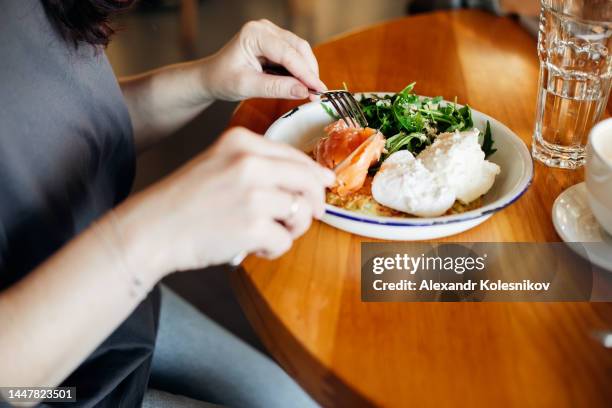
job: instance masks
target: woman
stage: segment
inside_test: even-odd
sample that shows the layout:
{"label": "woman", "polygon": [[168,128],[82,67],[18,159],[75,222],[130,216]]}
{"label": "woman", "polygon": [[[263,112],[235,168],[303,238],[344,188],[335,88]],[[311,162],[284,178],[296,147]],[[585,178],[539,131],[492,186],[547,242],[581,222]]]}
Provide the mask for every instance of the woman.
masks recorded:
{"label": "woman", "polygon": [[[207,400],[234,406],[310,406],[312,402],[279,367],[204,318],[172,292],[157,289],[157,282],[168,273],[225,263],[244,251],[272,258],[284,253],[323,211],[325,186],[333,182],[334,174],[316,164],[302,153],[239,128],[227,130],[215,145],[156,185],[126,200],[134,174],[134,155],[174,132],[217,99],[239,100],[255,96],[300,99],[308,97],[308,88],[323,91],[316,60],[307,42],[267,21],[250,22],[221,50],[210,58],[167,67],[117,82],[102,50],[112,32],[106,19],[132,2],[127,0],[24,0],[5,2],[0,19],[0,133],[0,386],[75,386],[79,406],[138,407],[144,399],[146,406],[204,406],[194,400]],[[264,60],[284,65],[295,77],[277,77],[261,73]],[[192,400],[151,389],[155,387],[190,396]]]}

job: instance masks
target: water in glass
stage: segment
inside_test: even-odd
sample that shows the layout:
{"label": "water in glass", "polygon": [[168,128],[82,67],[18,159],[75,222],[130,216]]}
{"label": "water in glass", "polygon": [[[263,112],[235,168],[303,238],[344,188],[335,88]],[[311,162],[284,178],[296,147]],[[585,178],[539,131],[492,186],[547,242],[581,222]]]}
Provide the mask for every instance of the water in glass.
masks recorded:
{"label": "water in glass", "polygon": [[599,120],[606,106],[612,82],[612,0],[542,0],[538,46],[540,65],[539,91],[536,112],[536,121],[532,149],[533,157],[550,166],[569,168],[576,168],[584,164],[585,148],[588,134],[593,125]]}

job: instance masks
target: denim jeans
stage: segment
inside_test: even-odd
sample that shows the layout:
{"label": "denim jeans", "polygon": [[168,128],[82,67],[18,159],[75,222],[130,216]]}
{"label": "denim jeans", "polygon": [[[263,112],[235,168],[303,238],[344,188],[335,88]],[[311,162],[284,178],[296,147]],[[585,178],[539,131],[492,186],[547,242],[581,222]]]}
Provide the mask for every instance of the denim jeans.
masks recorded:
{"label": "denim jeans", "polygon": [[153,359],[150,383],[143,404],[144,408],[161,408],[170,407],[187,408],[212,407],[218,404],[228,407],[264,407],[268,408],[281,407],[314,407],[318,406],[275,362],[238,338],[208,318],[168,288],[162,286],[162,295],[159,328]]}

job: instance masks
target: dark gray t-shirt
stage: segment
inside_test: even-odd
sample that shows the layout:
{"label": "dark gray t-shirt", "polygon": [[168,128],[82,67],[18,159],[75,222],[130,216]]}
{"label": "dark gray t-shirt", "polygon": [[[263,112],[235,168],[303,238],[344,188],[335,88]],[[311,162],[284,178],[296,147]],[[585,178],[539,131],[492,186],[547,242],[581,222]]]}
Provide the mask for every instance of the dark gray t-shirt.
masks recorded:
{"label": "dark gray t-shirt", "polygon": [[[125,103],[111,68],[103,52],[85,44],[76,49],[61,38],[47,17],[39,0],[2,1],[0,17],[0,291],[19,280],[104,213],[127,196],[133,180],[135,160],[131,124]],[[159,293],[156,289],[111,336],[65,381],[65,385],[77,386],[78,406],[139,407],[148,380],[150,361],[154,345],[159,311]]]}

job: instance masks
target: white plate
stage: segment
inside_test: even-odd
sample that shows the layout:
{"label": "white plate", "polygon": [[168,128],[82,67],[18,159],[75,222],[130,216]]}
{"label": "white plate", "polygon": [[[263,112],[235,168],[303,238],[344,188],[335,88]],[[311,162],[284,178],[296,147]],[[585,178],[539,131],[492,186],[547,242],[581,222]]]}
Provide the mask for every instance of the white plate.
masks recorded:
{"label": "white plate", "polygon": [[[501,169],[493,187],[484,197],[483,207],[460,214],[428,218],[405,218],[372,216],[342,209],[328,204],[322,221],[337,228],[366,237],[393,240],[418,240],[433,239],[453,235],[477,226],[488,219],[491,215],[516,201],[526,190],[530,184],[533,176],[533,164],[530,153],[522,140],[507,127],[498,121],[476,110],[472,110],[474,126],[484,131],[487,119],[490,123],[497,152],[488,159],[498,164]],[[272,124],[265,135],[269,139],[286,143],[306,152],[312,151],[318,139],[324,135],[323,127],[333,121],[316,100],[303,105],[284,115]],[[390,94],[387,92],[377,92],[378,95]]]}
{"label": "white plate", "polygon": [[[612,270],[612,238],[600,226],[594,216],[588,204],[586,186],[584,182],[570,187],[558,196],[553,205],[552,216],[554,227],[561,238],[576,252],[594,264],[608,270]],[[587,245],[571,245],[574,243],[590,243]]]}

